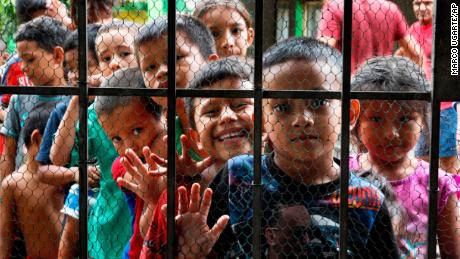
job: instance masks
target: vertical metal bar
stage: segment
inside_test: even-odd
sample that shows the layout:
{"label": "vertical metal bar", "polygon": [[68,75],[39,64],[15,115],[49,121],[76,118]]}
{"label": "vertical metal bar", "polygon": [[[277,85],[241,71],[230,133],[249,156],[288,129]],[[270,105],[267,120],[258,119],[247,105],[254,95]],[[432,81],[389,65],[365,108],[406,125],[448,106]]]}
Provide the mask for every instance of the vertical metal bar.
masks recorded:
{"label": "vertical metal bar", "polygon": [[176,153],[175,132],[176,104],[176,44],[176,0],[168,0],[168,41],[167,39],[168,47],[168,103],[167,122],[168,144],[168,163],[167,167],[168,171],[167,178],[167,238],[168,242],[167,249],[167,258],[174,259],[176,250],[175,247],[176,240],[175,229],[175,192],[176,188],[175,173],[175,151]]}
{"label": "vertical metal bar", "polygon": [[263,46],[263,0],[256,0],[255,15],[255,31],[257,32],[255,36],[255,62],[254,85],[254,150],[254,171],[253,194],[253,258],[257,259],[261,258],[261,219],[262,215],[261,210],[262,210],[261,201],[262,192],[261,179],[261,162],[262,116],[262,68]]}
{"label": "vertical metal bar", "polygon": [[[436,71],[440,68],[442,59],[436,56],[436,49],[442,47],[440,40],[441,36],[435,25],[433,28],[434,38],[434,46],[432,49],[433,61],[434,67],[433,80],[431,108],[432,112],[431,129],[430,168],[429,188],[428,227],[427,237],[428,247],[428,258],[435,258],[436,256],[437,211],[438,183],[439,152],[440,114],[440,104],[438,86],[439,86],[440,74]],[[441,24],[443,19],[443,18],[440,14],[442,9],[438,9],[438,2],[437,0],[434,7],[435,9],[435,21],[434,25]],[[444,16],[444,20],[447,21],[447,20]]]}
{"label": "vertical metal bar", "polygon": [[88,210],[87,206],[88,194],[87,165],[87,114],[88,93],[87,86],[87,36],[86,32],[87,22],[87,5],[86,0],[79,0],[78,5],[78,52],[79,78],[78,83],[80,91],[79,94],[79,118],[80,126],[78,134],[79,138],[79,177],[80,181],[79,206],[79,249],[80,253],[79,258],[88,258]]}
{"label": "vertical metal bar", "polygon": [[295,36],[296,22],[296,0],[289,0],[288,9],[289,7],[288,24],[288,33],[289,37],[291,37]]}
{"label": "vertical metal bar", "polygon": [[342,48],[343,60],[343,70],[342,79],[343,83],[342,90],[342,108],[341,112],[342,116],[341,127],[341,163],[340,167],[341,169],[340,192],[340,237],[339,241],[340,247],[340,258],[347,258],[348,238],[348,196],[349,174],[349,133],[350,117],[349,113],[350,107],[350,87],[351,65],[351,49],[352,27],[352,0],[345,0],[344,5],[343,36],[342,34],[343,44]]}

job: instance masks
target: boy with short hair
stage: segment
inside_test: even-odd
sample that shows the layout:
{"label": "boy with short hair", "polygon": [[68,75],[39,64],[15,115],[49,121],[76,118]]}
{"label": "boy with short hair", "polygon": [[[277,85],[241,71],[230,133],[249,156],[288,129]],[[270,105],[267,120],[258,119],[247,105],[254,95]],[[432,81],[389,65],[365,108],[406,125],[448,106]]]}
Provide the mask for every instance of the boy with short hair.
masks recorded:
{"label": "boy with short hair", "polygon": [[[312,247],[307,247],[307,253],[315,258],[338,257],[340,189],[340,169],[333,159],[333,149],[340,130],[340,105],[338,100],[315,99],[311,100],[297,99],[293,100],[279,99],[265,99],[264,104],[265,128],[274,151],[262,157],[262,229],[266,228],[271,207],[278,202],[285,203],[296,203],[304,205],[312,216],[312,224],[318,227],[326,238],[321,241],[319,249],[316,244],[315,253],[311,252]],[[324,43],[311,39],[299,38],[291,38],[272,47],[265,52],[263,62],[264,88],[272,90],[306,90],[337,91],[341,89],[341,66],[342,58],[339,52]],[[241,256],[252,257],[252,216],[253,156],[246,155],[232,158],[218,174],[210,185],[214,192],[209,225],[213,225],[222,214],[230,215],[230,223],[213,250],[219,256]],[[384,196],[376,187],[352,174],[349,183],[348,256],[355,258],[383,257],[388,258],[399,257]],[[266,239],[261,244],[266,248]],[[366,197],[360,196],[366,192]]]}
{"label": "boy with short hair", "polygon": [[[68,31],[61,23],[48,17],[40,17],[20,26],[15,36],[18,53],[22,60],[22,68],[34,85],[41,86],[62,86],[66,85],[64,74],[64,52],[62,47]],[[28,116],[34,113],[40,113],[44,116],[48,116],[56,104],[64,99],[64,96],[17,95],[14,95],[10,102],[4,124],[0,131],[0,133],[6,136],[5,144],[6,148],[5,152],[2,156],[2,162],[0,165],[0,180],[22,164],[24,155],[22,148],[23,145],[22,130],[24,123]]]}
{"label": "boy with short hair", "polygon": [[23,141],[27,149],[26,162],[16,171],[5,178],[2,182],[0,190],[0,258],[11,258],[13,251],[13,244],[15,228],[19,228],[24,237],[26,248],[28,258],[56,258],[58,252],[59,238],[62,228],[63,217],[59,211],[62,205],[64,196],[61,190],[56,187],[42,183],[39,178],[38,171],[39,163],[34,159],[38,152],[46,123],[47,120],[45,115],[37,113],[33,113],[27,118],[22,135]]}
{"label": "boy with short hair", "polygon": [[[218,58],[216,54],[214,38],[208,28],[201,22],[195,18],[185,15],[178,15],[176,19],[176,53],[177,57],[176,66],[176,88],[187,88],[190,82],[203,65],[208,61],[212,61]],[[160,17],[142,27],[135,41],[136,58],[144,78],[145,83],[148,88],[167,88],[168,84],[167,77],[168,73],[167,62],[168,58],[167,43],[167,34],[168,22],[167,17]],[[176,148],[179,154],[182,154],[182,149],[180,137],[183,134],[192,139],[189,133],[189,123],[187,118],[183,99],[177,99],[176,108]],[[200,151],[193,140],[190,155],[195,160],[200,160],[207,155]],[[151,97],[155,102],[166,107],[166,99],[163,97]]]}
{"label": "boy with short hair", "polygon": [[[186,108],[192,131],[196,131],[204,150],[209,154],[213,161],[211,166],[201,173],[202,181],[206,186],[211,182],[215,175],[225,164],[229,159],[235,156],[245,154],[252,154],[254,103],[252,98],[210,98],[188,97],[186,100]],[[253,80],[253,66],[249,60],[236,57],[230,57],[206,64],[196,75],[190,84],[188,89],[209,89],[222,90],[226,89],[247,90],[253,89],[252,78]]]}

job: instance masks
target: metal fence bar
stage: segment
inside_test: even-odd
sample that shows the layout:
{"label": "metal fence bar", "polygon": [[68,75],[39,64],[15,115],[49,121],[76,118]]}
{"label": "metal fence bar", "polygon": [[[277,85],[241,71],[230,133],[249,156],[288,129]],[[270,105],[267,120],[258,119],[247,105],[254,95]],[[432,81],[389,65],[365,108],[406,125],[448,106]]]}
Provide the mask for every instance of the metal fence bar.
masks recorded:
{"label": "metal fence bar", "polygon": [[[438,87],[440,76],[436,71],[440,66],[440,60],[435,55],[436,47],[440,48],[441,47],[439,40],[440,36],[440,31],[436,30],[436,26],[433,29],[434,36],[434,47],[432,51],[433,57],[434,71],[433,76],[432,99],[431,108],[432,112],[431,125],[431,133],[430,164],[430,168],[429,172],[430,174],[428,192],[429,190],[428,217],[428,229],[427,233],[428,253],[428,258],[436,258],[437,217],[438,213],[437,199],[439,191],[438,184],[439,151],[440,129],[440,104]],[[448,20],[440,16],[441,9],[437,9],[439,1],[436,1],[435,6],[435,14],[436,24],[440,24],[442,23],[441,19]]]}
{"label": "metal fence bar", "polygon": [[344,0],[344,16],[342,36],[343,42],[342,50],[343,52],[343,69],[342,80],[343,84],[342,88],[341,131],[341,162],[340,167],[341,171],[340,176],[340,238],[339,240],[340,248],[340,258],[344,259],[347,258],[348,236],[348,197],[349,175],[349,132],[350,118],[349,114],[350,104],[350,86],[351,64],[351,49],[352,27],[352,8],[353,0]]}
{"label": "metal fence bar", "polygon": [[87,69],[88,65],[87,56],[87,44],[88,46],[86,29],[87,25],[87,4],[86,0],[80,0],[78,3],[78,52],[79,78],[78,82],[79,88],[79,118],[80,126],[78,134],[79,138],[79,185],[80,183],[79,194],[79,249],[80,253],[79,258],[88,258],[88,194],[87,163],[87,128],[88,124],[87,117],[88,90],[87,85]]}
{"label": "metal fence bar", "polygon": [[262,68],[263,46],[263,0],[256,0],[255,15],[255,31],[257,32],[255,36],[255,46],[254,97],[254,166],[253,199],[253,254],[253,258],[257,259],[261,258],[261,236],[262,232],[261,227],[262,212],[261,201],[262,194],[261,175],[261,161],[262,118]]}
{"label": "metal fence bar", "polygon": [[176,0],[168,0],[168,72],[168,98],[167,125],[168,143],[167,147],[168,152],[167,179],[167,238],[168,239],[167,246],[167,258],[174,259],[176,255],[176,250],[175,245],[176,241],[175,226],[175,189],[176,191],[175,171],[176,167],[175,162],[175,149],[176,145],[175,132],[176,104],[176,43]]}

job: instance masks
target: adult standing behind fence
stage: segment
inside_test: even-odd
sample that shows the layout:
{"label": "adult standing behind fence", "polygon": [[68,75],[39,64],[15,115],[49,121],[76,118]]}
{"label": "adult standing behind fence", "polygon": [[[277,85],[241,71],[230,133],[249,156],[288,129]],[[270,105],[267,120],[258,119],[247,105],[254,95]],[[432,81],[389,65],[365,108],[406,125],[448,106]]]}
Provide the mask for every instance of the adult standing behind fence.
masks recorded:
{"label": "adult standing behind fence", "polygon": [[[351,68],[352,74],[364,61],[375,56],[383,56],[393,54],[394,43],[398,42],[400,46],[404,47],[411,59],[419,65],[423,65],[423,55],[419,44],[407,32],[407,24],[403,15],[397,5],[389,1],[383,0],[353,0],[352,23],[352,41]],[[318,30],[318,38],[341,51],[343,47],[342,30],[342,26],[344,15],[344,0],[329,0],[324,4]]]}

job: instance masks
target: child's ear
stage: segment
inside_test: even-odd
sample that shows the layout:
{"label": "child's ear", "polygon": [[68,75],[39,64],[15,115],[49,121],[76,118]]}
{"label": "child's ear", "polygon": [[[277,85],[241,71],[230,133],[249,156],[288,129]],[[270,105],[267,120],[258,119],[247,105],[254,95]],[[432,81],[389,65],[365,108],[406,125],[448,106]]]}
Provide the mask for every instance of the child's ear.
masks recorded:
{"label": "child's ear", "polygon": [[267,241],[268,245],[273,246],[275,245],[274,234],[273,228],[267,227],[264,232],[264,235]]}
{"label": "child's ear", "polygon": [[64,51],[62,47],[58,46],[53,49],[53,55],[56,63],[58,64],[62,64],[64,61]]}
{"label": "child's ear", "polygon": [[250,27],[249,29],[248,27],[248,38],[247,42],[248,46],[251,46],[253,44],[255,37],[255,33],[254,29]]}
{"label": "child's ear", "polygon": [[212,54],[208,56],[208,61],[217,61],[219,58],[220,57],[216,54]]}
{"label": "child's ear", "polygon": [[359,100],[356,99],[352,99],[350,102],[350,128],[352,128],[355,126],[360,114],[360,104]]}
{"label": "child's ear", "polygon": [[39,146],[41,142],[41,135],[38,129],[36,129],[32,132],[31,137],[31,142],[34,146],[35,145]]}

